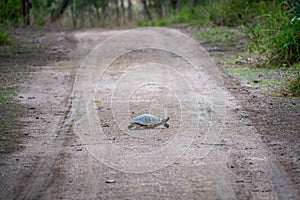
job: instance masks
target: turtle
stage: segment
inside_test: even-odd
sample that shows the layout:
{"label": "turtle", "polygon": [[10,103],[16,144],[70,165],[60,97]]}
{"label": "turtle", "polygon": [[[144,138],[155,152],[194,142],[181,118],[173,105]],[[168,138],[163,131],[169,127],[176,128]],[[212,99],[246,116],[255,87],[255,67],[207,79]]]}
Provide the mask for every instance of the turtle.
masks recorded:
{"label": "turtle", "polygon": [[150,114],[144,114],[140,115],[131,120],[130,124],[128,127],[128,129],[130,129],[134,127],[136,127],[136,129],[149,128],[154,128],[158,126],[163,125],[167,128],[169,128],[169,124],[167,122],[170,118],[168,117],[164,119],[162,119],[154,115]]}

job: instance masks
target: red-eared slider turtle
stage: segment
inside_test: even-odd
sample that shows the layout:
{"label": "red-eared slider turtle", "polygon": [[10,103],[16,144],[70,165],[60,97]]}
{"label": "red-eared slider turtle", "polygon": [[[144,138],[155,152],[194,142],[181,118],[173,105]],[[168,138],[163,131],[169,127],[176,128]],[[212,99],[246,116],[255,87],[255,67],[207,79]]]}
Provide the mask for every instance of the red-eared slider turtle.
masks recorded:
{"label": "red-eared slider turtle", "polygon": [[134,127],[137,129],[146,128],[154,128],[160,125],[164,125],[165,127],[169,128],[169,124],[167,122],[169,119],[169,117],[165,118],[167,119],[162,119],[156,116],[149,114],[143,114],[134,118],[130,123],[132,123],[127,127],[130,129]]}

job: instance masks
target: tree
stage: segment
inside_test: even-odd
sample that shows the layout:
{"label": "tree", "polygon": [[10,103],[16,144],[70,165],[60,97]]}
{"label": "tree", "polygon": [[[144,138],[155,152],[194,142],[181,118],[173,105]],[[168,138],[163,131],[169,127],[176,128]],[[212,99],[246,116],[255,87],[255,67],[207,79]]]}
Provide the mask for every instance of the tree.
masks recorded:
{"label": "tree", "polygon": [[144,13],[149,20],[152,20],[152,16],[149,9],[150,2],[149,2],[146,0],[141,0],[144,8]]}
{"label": "tree", "polygon": [[132,1],[130,0],[128,0],[128,19],[130,22],[133,18],[132,7]]}
{"label": "tree", "polygon": [[58,9],[51,17],[51,21],[53,22],[57,20],[64,12],[69,4],[71,0],[62,0],[60,5]]}
{"label": "tree", "polygon": [[23,10],[23,24],[26,25],[30,25],[30,11],[31,5],[29,1],[30,0],[22,0]]}

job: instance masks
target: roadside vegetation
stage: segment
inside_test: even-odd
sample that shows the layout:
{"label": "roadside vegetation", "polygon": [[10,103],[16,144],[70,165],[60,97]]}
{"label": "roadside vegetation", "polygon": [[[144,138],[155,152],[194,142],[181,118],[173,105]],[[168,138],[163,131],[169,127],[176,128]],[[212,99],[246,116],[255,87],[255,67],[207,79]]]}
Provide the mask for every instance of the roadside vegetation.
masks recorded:
{"label": "roadside vegetation", "polygon": [[[192,4],[188,1],[179,9],[166,16],[162,17],[156,16],[155,20],[142,20],[137,23],[141,26],[172,26],[182,24],[194,25],[194,29],[199,30],[195,34],[198,39],[220,48],[228,47],[235,48],[236,52],[235,57],[230,61],[224,61],[230,68],[226,71],[241,76],[241,74],[254,74],[250,72],[261,71],[257,76],[268,76],[268,81],[258,80],[259,77],[253,77],[250,82],[262,85],[269,85],[278,86],[279,82],[283,81],[280,93],[284,95],[299,96],[300,90],[300,73],[300,0],[258,0],[254,1],[246,0],[230,0],[224,1],[218,0],[212,1],[193,1],[198,4]],[[262,73],[262,68],[266,71],[278,71],[277,75],[269,77],[270,73]],[[285,76],[279,78],[284,80],[278,80],[278,74],[283,74],[284,72]],[[233,73],[238,71],[240,73]]]}
{"label": "roadside vegetation", "polygon": [[276,69],[280,72],[287,72],[282,82],[286,83],[283,90],[284,95],[299,96],[300,42],[300,0],[294,0],[112,0],[88,0],[84,1],[78,0],[8,0],[0,2],[0,45],[11,45],[14,41],[7,35],[7,30],[11,27],[22,24],[27,25],[29,24],[43,26],[51,24],[60,27],[69,28],[94,27],[139,26],[170,26],[186,24],[193,29],[195,37],[219,48],[230,48],[235,50],[235,56],[230,62],[226,61],[226,65],[255,68]]}

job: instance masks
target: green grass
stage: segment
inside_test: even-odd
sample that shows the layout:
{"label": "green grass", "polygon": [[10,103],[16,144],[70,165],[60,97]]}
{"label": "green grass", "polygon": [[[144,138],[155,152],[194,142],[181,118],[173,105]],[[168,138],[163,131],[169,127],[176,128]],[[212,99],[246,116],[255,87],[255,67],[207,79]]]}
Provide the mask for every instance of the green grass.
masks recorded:
{"label": "green grass", "polygon": [[3,88],[0,88],[0,104],[11,103],[13,102],[13,97],[18,93],[15,90]]}
{"label": "green grass", "polygon": [[7,124],[8,122],[4,119],[0,119],[0,129],[4,128]]}
{"label": "green grass", "polygon": [[288,67],[300,62],[300,18],[296,16],[296,13],[292,12],[292,8],[285,4],[281,3],[261,15],[256,17],[253,21],[248,27],[247,33],[250,39],[249,48],[250,52],[256,52],[261,55],[267,57],[263,65],[270,67]]}
{"label": "green grass", "polygon": [[102,102],[100,100],[94,99],[91,101],[96,104],[101,104]]}
{"label": "green grass", "polygon": [[288,82],[288,84],[287,89],[289,93],[291,96],[300,97],[300,64],[298,64],[293,66],[293,71],[294,69],[295,73],[298,73],[294,76],[296,77],[291,78]]}
{"label": "green grass", "polygon": [[246,46],[246,42],[245,39],[246,35],[240,30],[235,28],[221,27],[217,27],[213,28],[208,28],[205,30],[201,31],[196,34],[196,38],[207,43],[209,43],[214,46],[221,47],[242,47]]}
{"label": "green grass", "polygon": [[137,21],[137,25],[140,26],[166,26],[182,24],[203,25],[207,25],[205,26],[211,25],[211,21],[209,18],[209,14],[206,10],[206,7],[200,6],[196,6],[198,7],[184,7],[180,10],[162,18],[158,18],[155,20],[141,20]]}
{"label": "green grass", "polygon": [[252,69],[247,67],[245,68],[232,68],[227,70],[228,73],[238,75],[242,78],[247,80],[249,81],[253,81],[254,79],[264,75],[266,75],[271,78],[274,73],[274,71],[273,70],[261,69]]}
{"label": "green grass", "polygon": [[13,42],[9,36],[7,35],[2,31],[1,30],[0,28],[0,46],[6,45],[10,45],[14,43]]}
{"label": "green grass", "polygon": [[292,95],[293,96],[300,97],[300,76],[298,76],[298,77],[290,81],[289,89]]}

